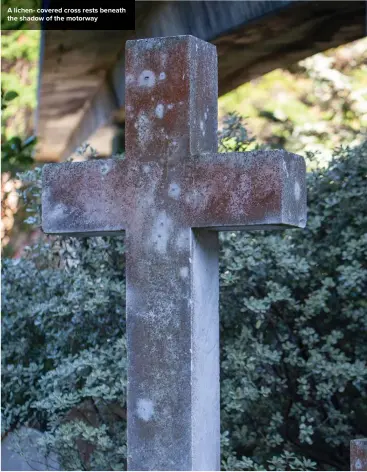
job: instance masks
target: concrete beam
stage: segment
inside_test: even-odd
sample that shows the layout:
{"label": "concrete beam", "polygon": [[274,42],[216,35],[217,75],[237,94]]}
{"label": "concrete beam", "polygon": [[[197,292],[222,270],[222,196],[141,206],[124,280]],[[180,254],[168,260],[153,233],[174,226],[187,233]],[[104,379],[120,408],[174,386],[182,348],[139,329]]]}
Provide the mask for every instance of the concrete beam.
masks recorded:
{"label": "concrete beam", "polygon": [[[135,38],[158,37],[183,34],[190,34],[217,45],[219,72],[219,95],[224,94],[244,83],[279,67],[285,67],[319,52],[363,37],[366,32],[366,1],[317,2],[265,1],[254,2],[222,1],[192,1],[138,2]],[[52,155],[54,160],[65,160],[82,142],[93,140],[93,136],[98,130],[99,142],[103,142],[103,134],[99,130],[102,126],[110,130],[113,122],[123,123],[125,92],[124,69],[125,65],[123,49],[126,40],[133,36],[132,32],[92,32],[74,31],[69,38],[61,38],[58,32],[51,31],[46,38],[45,57],[43,62],[39,113],[41,144],[38,154],[39,158]]]}

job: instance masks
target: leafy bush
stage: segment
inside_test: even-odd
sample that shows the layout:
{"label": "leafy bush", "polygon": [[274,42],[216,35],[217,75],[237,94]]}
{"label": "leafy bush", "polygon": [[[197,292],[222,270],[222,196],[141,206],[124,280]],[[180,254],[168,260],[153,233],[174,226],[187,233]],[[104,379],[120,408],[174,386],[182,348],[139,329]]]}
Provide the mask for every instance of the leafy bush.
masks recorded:
{"label": "leafy bush", "polygon": [[[329,167],[315,170],[308,175],[309,215],[306,229],[279,232],[223,233],[221,237],[220,311],[221,315],[221,384],[222,468],[226,470],[311,470],[346,470],[349,466],[349,439],[367,435],[366,370],[366,291],[367,214],[364,198],[366,191],[367,147],[367,142],[356,149],[338,149]],[[25,258],[18,260],[5,260],[3,266],[3,430],[27,423],[44,431],[42,448],[58,453],[63,470],[120,470],[126,468],[126,366],[124,286],[124,238],[72,238],[50,237],[29,249]],[[231,116],[223,133],[222,150],[244,148],[244,134],[236,116]],[[32,193],[39,197],[39,171],[29,171],[22,180],[36,180],[25,192],[25,198]],[[234,138],[228,140],[228,130],[231,126]],[[32,198],[35,212],[39,202]]]}
{"label": "leafy bush", "polygon": [[[355,149],[339,149],[327,169],[319,169],[308,175],[308,222],[305,231],[290,230],[281,234],[269,233],[244,234],[232,233],[222,235],[221,284],[221,315],[222,349],[221,375],[222,399],[221,413],[222,429],[227,432],[223,456],[224,467],[230,470],[255,469],[261,466],[277,470],[301,469],[299,459],[303,457],[316,463],[320,470],[345,470],[349,468],[349,441],[357,436],[367,436],[366,353],[367,303],[365,298],[367,277],[366,263],[367,247],[367,211],[364,199],[366,193],[367,147],[366,143]],[[310,469],[312,464],[304,462],[303,467]]]}

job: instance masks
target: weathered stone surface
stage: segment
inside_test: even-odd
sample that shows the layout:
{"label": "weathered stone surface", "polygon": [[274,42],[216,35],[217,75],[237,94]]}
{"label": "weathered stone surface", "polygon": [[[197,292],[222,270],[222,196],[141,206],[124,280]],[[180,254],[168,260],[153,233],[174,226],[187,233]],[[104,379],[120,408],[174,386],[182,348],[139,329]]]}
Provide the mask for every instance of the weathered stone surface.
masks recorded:
{"label": "weathered stone surface", "polygon": [[175,165],[188,156],[206,152],[217,152],[217,102],[218,98],[217,77],[217,58],[215,46],[191,36],[179,36],[170,38],[156,38],[126,42],[126,152],[130,159],[140,163],[155,160],[166,166],[168,175],[175,170]]}
{"label": "weathered stone surface", "polygon": [[74,234],[78,235],[111,234],[126,230],[127,330],[128,356],[128,468],[134,470],[218,470],[220,466],[219,421],[219,330],[218,307],[218,243],[216,231],[238,229],[245,230],[305,225],[306,214],[305,166],[302,157],[282,151],[217,154],[217,66],[214,46],[192,37],[180,36],[136,41],[127,43],[126,104],[126,159],[122,161],[109,160],[44,166],[43,175],[43,228],[46,233]]}
{"label": "weathered stone surface", "polygon": [[367,471],[367,439],[357,439],[350,442],[350,471]]}
{"label": "weathered stone surface", "polygon": [[[176,164],[174,169],[167,175],[166,161],[159,163],[159,153],[154,160],[139,164],[128,158],[123,161],[110,160],[46,165],[43,170],[43,228],[46,233],[96,233],[115,233],[134,226],[146,217],[150,222],[159,208],[173,215],[175,220],[182,226],[226,230],[248,230],[271,226],[295,226],[304,227],[306,220],[305,164],[302,157],[280,150],[242,153],[208,154],[189,156]],[[150,236],[141,234],[142,241]]]}

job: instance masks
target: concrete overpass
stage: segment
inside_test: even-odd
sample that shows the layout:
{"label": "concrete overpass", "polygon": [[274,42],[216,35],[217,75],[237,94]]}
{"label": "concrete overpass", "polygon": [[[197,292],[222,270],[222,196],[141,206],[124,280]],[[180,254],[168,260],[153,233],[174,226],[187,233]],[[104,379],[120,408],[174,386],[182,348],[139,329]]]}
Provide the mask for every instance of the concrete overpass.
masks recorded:
{"label": "concrete overpass", "polygon": [[103,155],[111,154],[112,142],[116,129],[124,123],[124,47],[127,39],[189,34],[211,42],[217,46],[219,65],[219,93],[223,94],[254,78],[277,68],[286,66],[319,52],[363,37],[366,33],[366,1],[314,1],[268,0],[240,1],[136,1],[136,31],[43,31],[42,35],[37,126],[39,141],[36,159],[49,162],[65,160],[83,142],[88,141]]}

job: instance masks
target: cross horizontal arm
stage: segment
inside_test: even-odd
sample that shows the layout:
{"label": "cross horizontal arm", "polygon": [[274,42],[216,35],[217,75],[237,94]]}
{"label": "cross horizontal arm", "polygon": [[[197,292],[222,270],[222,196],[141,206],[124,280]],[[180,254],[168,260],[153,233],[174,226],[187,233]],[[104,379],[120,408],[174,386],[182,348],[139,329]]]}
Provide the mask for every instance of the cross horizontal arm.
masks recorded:
{"label": "cross horizontal arm", "polygon": [[[130,175],[126,168],[125,161],[110,160],[97,160],[86,162],[80,162],[44,165],[42,175],[42,227],[44,232],[50,234],[87,235],[105,235],[122,231],[126,228],[127,215],[131,206],[132,195],[128,192],[134,188],[128,185]],[[123,198],[116,202],[116,195],[119,189],[124,192]]]}
{"label": "cross horizontal arm", "polygon": [[302,157],[283,151],[275,150],[243,153],[205,154],[184,160],[174,173],[167,174],[165,166],[157,162],[135,163],[130,161],[104,160],[45,166],[43,172],[42,226],[45,233],[87,235],[117,233],[130,226],[140,227],[137,219],[152,218],[159,208],[164,208],[181,227],[208,228],[220,231],[233,230],[245,230],[287,226],[304,227],[306,220],[306,198],[305,165]]}
{"label": "cross horizontal arm", "polygon": [[242,153],[221,153],[201,155],[192,166],[184,180],[189,182],[184,194],[185,219],[191,227],[204,227],[221,231],[232,230],[267,229],[286,226],[297,227],[304,227],[306,222],[306,172],[304,159],[300,156],[280,150],[258,151]]}

